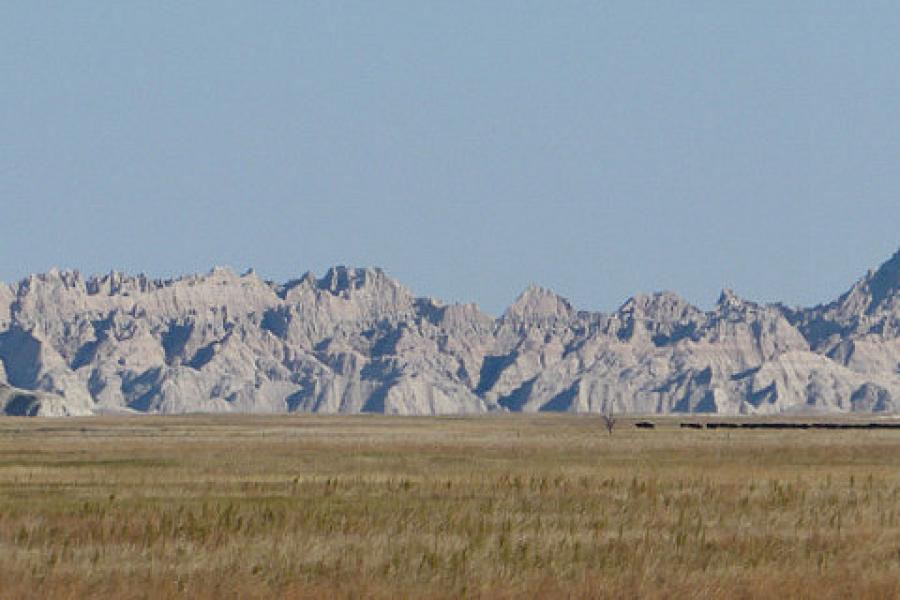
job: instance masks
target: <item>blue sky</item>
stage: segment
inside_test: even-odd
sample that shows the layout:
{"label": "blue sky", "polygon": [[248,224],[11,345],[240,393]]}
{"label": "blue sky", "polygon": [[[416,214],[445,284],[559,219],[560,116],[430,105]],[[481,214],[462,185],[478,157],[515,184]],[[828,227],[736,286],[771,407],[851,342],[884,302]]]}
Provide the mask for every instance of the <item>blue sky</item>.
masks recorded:
{"label": "blue sky", "polygon": [[900,4],[828,2],[371,2],[271,3],[95,2],[14,2],[5,4],[0,29],[0,280],[9,282],[56,265],[89,273],[118,269],[164,277],[224,264],[281,280],[336,264],[381,266],[416,292],[454,301],[472,301],[497,314],[530,282],[552,287],[582,308],[612,310],[634,292],[672,289],[701,306],[709,306],[726,285],[748,298],[808,305],[831,299],[900,246]]}

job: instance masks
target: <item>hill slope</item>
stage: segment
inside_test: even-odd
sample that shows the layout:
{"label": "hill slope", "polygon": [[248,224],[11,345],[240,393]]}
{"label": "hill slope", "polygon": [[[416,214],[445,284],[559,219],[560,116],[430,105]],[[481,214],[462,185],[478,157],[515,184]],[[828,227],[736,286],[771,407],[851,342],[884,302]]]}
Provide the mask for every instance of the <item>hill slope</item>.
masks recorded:
{"label": "hill slope", "polygon": [[115,273],[86,279],[76,272],[49,271],[0,288],[0,405],[7,413],[80,414],[102,411],[173,413],[207,411],[432,414],[497,411],[540,411],[759,414],[798,412],[900,411],[900,250],[876,271],[869,272],[833,303],[807,309],[753,303],[724,290],[714,310],[703,312],[671,292],[634,296],[613,314],[577,311],[566,300],[546,289],[530,286],[501,317],[495,320],[472,305],[445,305],[431,298],[418,298],[378,269],[331,268],[321,279],[309,274],[281,285],[264,281],[251,272],[240,276],[226,269],[165,281]]}

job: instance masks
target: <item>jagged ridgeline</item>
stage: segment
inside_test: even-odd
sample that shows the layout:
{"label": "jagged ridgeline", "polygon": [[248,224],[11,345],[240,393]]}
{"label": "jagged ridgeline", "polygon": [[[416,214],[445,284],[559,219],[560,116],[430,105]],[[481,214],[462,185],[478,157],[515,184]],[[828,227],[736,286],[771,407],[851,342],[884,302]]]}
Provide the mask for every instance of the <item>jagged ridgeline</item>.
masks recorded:
{"label": "jagged ridgeline", "polygon": [[446,305],[429,298],[417,298],[378,269],[332,268],[321,280],[309,274],[283,285],[264,281],[251,272],[241,275],[218,268],[205,275],[165,281],[115,274],[84,279],[78,273],[53,271],[0,287],[0,408],[8,415],[73,415],[121,411],[162,413],[211,412],[293,412],[431,414],[519,411],[760,414],[812,411],[835,412],[900,412],[900,251],[876,271],[868,273],[834,303],[806,309],[752,303],[725,291],[712,311],[703,312],[672,293],[633,296],[614,314],[576,311],[566,300],[538,286],[527,289],[498,320],[470,305]]}

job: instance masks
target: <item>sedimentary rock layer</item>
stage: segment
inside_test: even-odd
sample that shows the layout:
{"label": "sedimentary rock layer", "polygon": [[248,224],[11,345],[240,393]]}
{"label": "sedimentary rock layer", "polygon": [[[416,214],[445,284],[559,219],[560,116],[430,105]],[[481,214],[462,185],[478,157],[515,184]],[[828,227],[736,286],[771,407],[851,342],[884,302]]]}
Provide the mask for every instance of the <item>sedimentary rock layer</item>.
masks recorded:
{"label": "sedimentary rock layer", "polygon": [[8,414],[73,415],[125,411],[176,413],[202,411],[433,414],[515,411],[764,414],[799,412],[900,412],[900,251],[877,270],[868,273],[833,303],[805,309],[753,303],[724,290],[714,309],[704,312],[670,292],[633,296],[612,314],[580,311],[550,290],[531,286],[496,320],[473,305],[447,305],[430,298],[418,298],[378,269],[331,268],[321,279],[310,274],[283,284],[264,281],[251,272],[241,275],[217,267],[207,274],[164,281],[116,273],[86,279],[76,272],[49,271],[0,288],[0,407]]}

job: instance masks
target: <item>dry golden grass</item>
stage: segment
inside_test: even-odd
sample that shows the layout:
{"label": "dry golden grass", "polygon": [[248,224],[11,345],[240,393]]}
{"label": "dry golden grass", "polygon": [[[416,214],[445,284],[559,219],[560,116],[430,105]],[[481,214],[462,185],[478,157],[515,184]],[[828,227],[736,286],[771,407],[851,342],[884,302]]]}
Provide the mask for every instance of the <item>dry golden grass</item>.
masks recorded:
{"label": "dry golden grass", "polygon": [[622,420],[611,438],[594,417],[409,418],[281,416],[267,417],[102,418],[62,420],[0,419],[0,598],[34,597],[215,598],[320,597],[876,598],[900,598],[900,431],[683,431],[671,420],[654,430],[638,430]]}

